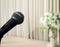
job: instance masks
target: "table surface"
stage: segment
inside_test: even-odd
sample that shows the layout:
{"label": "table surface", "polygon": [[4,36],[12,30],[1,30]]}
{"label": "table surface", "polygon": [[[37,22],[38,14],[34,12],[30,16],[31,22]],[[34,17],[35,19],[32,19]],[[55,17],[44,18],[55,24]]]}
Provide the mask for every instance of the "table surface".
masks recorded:
{"label": "table surface", "polygon": [[36,40],[27,39],[23,38],[16,37],[12,37],[8,36],[10,37],[5,37],[3,38],[1,43],[1,47],[47,47],[47,43],[49,42],[47,42]]}

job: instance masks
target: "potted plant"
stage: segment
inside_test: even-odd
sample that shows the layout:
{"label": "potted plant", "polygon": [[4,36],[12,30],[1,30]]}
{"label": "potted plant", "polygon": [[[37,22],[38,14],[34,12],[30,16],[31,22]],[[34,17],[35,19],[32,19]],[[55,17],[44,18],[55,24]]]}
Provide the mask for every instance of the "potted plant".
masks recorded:
{"label": "potted plant", "polygon": [[49,38],[50,42],[48,46],[51,47],[55,47],[57,42],[56,38],[57,40],[57,36],[58,24],[56,23],[60,22],[59,14],[54,13],[52,12],[48,12],[50,13],[45,13],[45,15],[40,18],[40,29],[43,31],[47,29],[48,29],[49,33]]}

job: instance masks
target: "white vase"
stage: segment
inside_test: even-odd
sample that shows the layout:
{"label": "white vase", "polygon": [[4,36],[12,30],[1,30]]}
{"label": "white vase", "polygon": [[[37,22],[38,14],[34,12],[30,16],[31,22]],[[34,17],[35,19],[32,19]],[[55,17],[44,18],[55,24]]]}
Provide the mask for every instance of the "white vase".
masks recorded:
{"label": "white vase", "polygon": [[48,45],[46,46],[51,47],[56,47],[57,43],[57,37],[56,32],[52,32],[50,29],[49,33],[49,37],[50,41]]}

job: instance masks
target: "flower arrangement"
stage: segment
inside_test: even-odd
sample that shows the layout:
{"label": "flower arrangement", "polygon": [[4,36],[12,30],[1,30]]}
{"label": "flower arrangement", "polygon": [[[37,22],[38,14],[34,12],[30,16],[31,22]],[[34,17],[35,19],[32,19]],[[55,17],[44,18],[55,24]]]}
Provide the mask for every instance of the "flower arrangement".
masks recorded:
{"label": "flower arrangement", "polygon": [[43,32],[45,29],[49,29],[53,31],[51,32],[53,32],[57,31],[58,27],[57,25],[57,21],[60,22],[60,14],[58,14],[51,12],[53,13],[45,13],[45,15],[40,18],[40,28]]}

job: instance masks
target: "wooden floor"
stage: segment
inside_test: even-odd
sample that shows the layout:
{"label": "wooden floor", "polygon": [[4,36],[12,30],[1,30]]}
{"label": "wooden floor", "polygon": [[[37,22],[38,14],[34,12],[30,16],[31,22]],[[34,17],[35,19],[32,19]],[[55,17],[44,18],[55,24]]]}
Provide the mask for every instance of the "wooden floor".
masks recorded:
{"label": "wooden floor", "polygon": [[1,43],[1,47],[47,47],[46,44],[47,46],[47,42],[45,42],[37,40],[32,40],[23,38],[13,37],[6,37],[4,38],[3,38]]}

